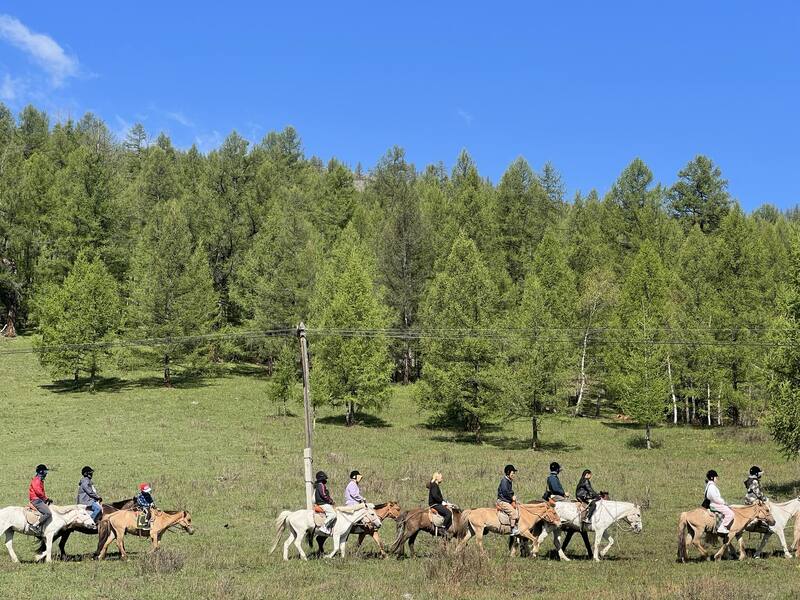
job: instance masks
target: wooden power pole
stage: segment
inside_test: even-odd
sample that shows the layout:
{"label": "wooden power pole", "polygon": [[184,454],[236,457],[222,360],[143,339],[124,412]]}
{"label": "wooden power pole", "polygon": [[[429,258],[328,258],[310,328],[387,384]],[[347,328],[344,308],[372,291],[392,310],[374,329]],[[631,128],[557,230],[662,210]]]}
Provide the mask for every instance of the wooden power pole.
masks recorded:
{"label": "wooden power pole", "polygon": [[310,400],[309,368],[308,355],[308,347],[306,335],[306,327],[302,321],[297,328],[297,334],[299,339],[303,381],[304,420],[305,426],[305,446],[303,454],[307,510],[313,510],[314,489],[314,485],[312,477],[312,458],[313,424],[312,406]]}

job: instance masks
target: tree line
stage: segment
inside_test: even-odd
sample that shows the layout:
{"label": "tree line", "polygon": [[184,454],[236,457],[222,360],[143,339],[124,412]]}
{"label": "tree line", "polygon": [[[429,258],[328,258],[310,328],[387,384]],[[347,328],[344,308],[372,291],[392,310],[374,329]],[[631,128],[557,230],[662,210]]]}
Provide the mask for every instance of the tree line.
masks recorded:
{"label": "tree line", "polygon": [[[35,331],[40,360],[55,377],[94,382],[107,368],[159,369],[167,386],[180,374],[212,371],[227,362],[254,361],[269,371],[274,398],[282,404],[296,393],[297,351],[291,336],[202,336],[206,334],[285,330],[304,320],[310,329],[315,402],[339,406],[351,424],[359,411],[378,409],[390,399],[389,383],[418,381],[415,398],[435,422],[456,426],[481,438],[489,428],[512,417],[529,420],[532,446],[538,446],[543,413],[592,415],[609,406],[644,426],[649,448],[651,427],[663,423],[713,426],[766,421],[789,454],[800,449],[800,366],[797,345],[800,322],[800,242],[797,211],[782,212],[767,204],[747,215],[730,195],[719,167],[705,155],[692,158],[669,185],[658,184],[644,161],[634,158],[604,195],[593,189],[566,199],[562,177],[549,162],[537,172],[522,157],[512,162],[496,185],[481,175],[468,153],[462,150],[450,172],[440,162],[419,170],[394,146],[369,170],[305,156],[298,133],[290,126],[253,144],[233,132],[212,152],[176,148],[164,133],[153,138],[138,124],[120,141],[94,115],[55,123],[31,105],[16,116],[0,104],[0,314],[4,335]],[[160,342],[118,351],[104,341],[159,338]]]}

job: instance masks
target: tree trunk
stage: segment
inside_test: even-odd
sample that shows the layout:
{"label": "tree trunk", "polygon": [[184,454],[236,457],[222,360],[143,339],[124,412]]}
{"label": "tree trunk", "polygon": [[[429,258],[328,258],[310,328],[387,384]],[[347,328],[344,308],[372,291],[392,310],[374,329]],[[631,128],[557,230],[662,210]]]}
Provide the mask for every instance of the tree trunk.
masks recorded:
{"label": "tree trunk", "polygon": [[165,387],[172,387],[170,368],[170,358],[168,354],[165,354],[163,360],[164,370],[163,368],[164,376],[164,383]]}
{"label": "tree trunk", "polygon": [[722,425],[721,401],[721,386],[722,388],[721,384],[720,386],[717,397],[717,425],[720,426]]}
{"label": "tree trunk", "polygon": [[689,401],[689,397],[688,395],[684,397],[685,419],[686,424],[689,424],[690,420],[689,418],[690,414]]}
{"label": "tree trunk", "polygon": [[95,388],[95,386],[97,370],[96,366],[92,366],[91,370],[90,371],[90,392],[94,394]]}
{"label": "tree trunk", "polygon": [[586,383],[586,376],[585,365],[589,334],[588,328],[584,333],[582,349],[581,362],[580,382],[575,409],[574,416],[579,416]]}
{"label": "tree trunk", "polygon": [[272,377],[274,369],[274,357],[270,355],[267,359],[266,368],[267,366],[267,373],[268,377]]}
{"label": "tree trunk", "polygon": [[404,354],[403,377],[403,384],[408,385],[410,381],[410,355],[411,353],[410,344],[407,340],[406,342]]}
{"label": "tree trunk", "polygon": [[671,368],[671,360],[668,354],[667,359],[668,375],[671,395],[673,407],[673,422],[676,426],[678,423],[678,412],[677,399],[675,393],[674,385]]}
{"label": "tree trunk", "polygon": [[692,400],[692,413],[691,418],[692,422],[694,422],[697,416],[696,399],[693,395]]}
{"label": "tree trunk", "polygon": [[651,436],[651,426],[647,423],[646,428],[645,435],[646,447],[648,450],[652,449]]}
{"label": "tree trunk", "polygon": [[14,338],[17,334],[14,321],[16,312],[14,306],[8,308],[5,327],[3,328],[2,335],[8,338]]}
{"label": "tree trunk", "polygon": [[347,404],[346,421],[346,425],[349,427],[354,425],[355,421],[354,417],[355,415],[355,406],[353,401],[348,401]]}
{"label": "tree trunk", "polygon": [[707,383],[707,422],[708,426],[712,426],[712,416],[711,403],[710,388],[710,384]]}

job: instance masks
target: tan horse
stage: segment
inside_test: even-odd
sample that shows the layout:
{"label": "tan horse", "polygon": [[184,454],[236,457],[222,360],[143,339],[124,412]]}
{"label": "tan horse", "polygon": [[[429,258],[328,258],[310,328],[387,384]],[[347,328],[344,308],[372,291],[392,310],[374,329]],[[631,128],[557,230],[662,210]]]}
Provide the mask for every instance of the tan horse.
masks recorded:
{"label": "tan horse", "polygon": [[[678,560],[685,563],[687,556],[687,543],[694,545],[703,557],[711,560],[700,538],[704,533],[708,541],[713,541],[720,537],[716,532],[716,518],[708,509],[698,508],[693,510],[681,513],[678,526]],[[733,551],[732,542],[735,538],[739,543],[739,560],[745,560],[746,554],[742,534],[747,526],[756,521],[762,521],[771,526],[775,525],[775,521],[770,512],[769,508],[766,504],[759,502],[749,506],[731,506],[735,516],[733,523],[729,528],[730,533],[724,537],[724,542],[719,550],[714,556],[714,560],[720,560],[727,549]]]}
{"label": "tan horse", "polygon": [[[489,531],[503,535],[510,535],[511,528],[507,525],[502,524],[499,519],[499,512],[496,507],[465,510],[462,515],[461,527],[459,534],[463,536],[458,548],[462,549],[470,539],[474,536],[478,545],[483,553],[483,536]],[[518,524],[519,536],[529,540],[534,544],[531,555],[535,557],[538,551],[538,537],[534,536],[532,531],[539,522],[543,521],[556,527],[560,526],[561,521],[555,509],[554,503],[544,502],[533,504],[519,504],[519,520]]]}
{"label": "tan horse", "polygon": [[139,529],[137,523],[140,512],[132,510],[120,510],[108,516],[109,535],[98,556],[99,559],[104,559],[111,542],[115,540],[120,552],[121,559],[125,559],[127,555],[124,546],[124,537],[127,532],[144,537],[149,537],[151,541],[151,552],[159,548],[161,538],[168,529],[177,525],[191,535],[194,531],[190,514],[186,511],[181,511],[174,514],[169,514],[157,509],[152,509],[152,523],[149,531]]}

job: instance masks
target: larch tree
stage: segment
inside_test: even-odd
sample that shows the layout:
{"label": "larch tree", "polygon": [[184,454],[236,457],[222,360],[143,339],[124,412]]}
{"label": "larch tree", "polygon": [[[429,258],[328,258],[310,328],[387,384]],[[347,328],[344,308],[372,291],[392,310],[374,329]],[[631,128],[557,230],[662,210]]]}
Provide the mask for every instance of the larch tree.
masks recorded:
{"label": "larch tree", "polygon": [[679,179],[669,190],[668,195],[670,211],[684,226],[687,230],[696,225],[706,234],[716,231],[733,204],[727,190],[727,181],[722,178],[721,170],[706,156],[698,155],[678,173]]}
{"label": "larch tree", "polygon": [[[376,271],[374,258],[353,227],[349,225],[342,233],[318,276],[309,321],[311,351],[313,364],[312,375],[315,402],[344,408],[347,426],[355,425],[357,412],[364,409],[380,409],[389,399],[389,385],[393,366],[390,361],[388,339],[383,332],[391,321],[388,308],[382,301],[384,292],[376,283]],[[342,335],[342,331],[370,331],[367,335]],[[334,331],[318,336],[313,335],[314,329]]]}

